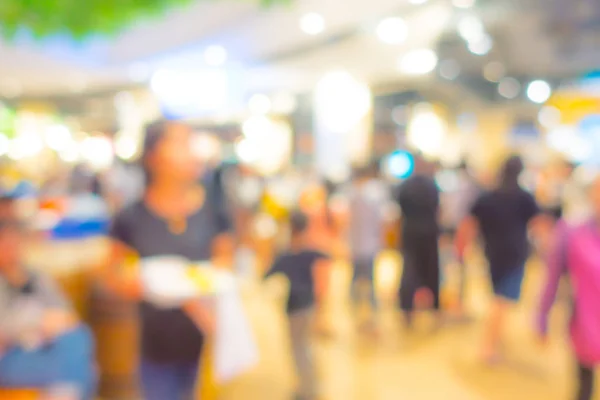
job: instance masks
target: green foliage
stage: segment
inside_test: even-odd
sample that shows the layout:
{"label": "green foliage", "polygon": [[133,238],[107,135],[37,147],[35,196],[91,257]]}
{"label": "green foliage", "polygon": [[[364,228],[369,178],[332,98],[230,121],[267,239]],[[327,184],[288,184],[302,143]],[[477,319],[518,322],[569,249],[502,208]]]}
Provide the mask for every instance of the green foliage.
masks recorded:
{"label": "green foliage", "polygon": [[[0,35],[10,39],[21,29],[25,29],[33,33],[36,37],[41,38],[61,34],[66,34],[77,39],[81,39],[91,35],[112,35],[117,34],[137,22],[146,19],[159,17],[170,10],[184,7],[198,0],[0,0]],[[289,3],[293,0],[255,0],[264,6],[270,6]]]}

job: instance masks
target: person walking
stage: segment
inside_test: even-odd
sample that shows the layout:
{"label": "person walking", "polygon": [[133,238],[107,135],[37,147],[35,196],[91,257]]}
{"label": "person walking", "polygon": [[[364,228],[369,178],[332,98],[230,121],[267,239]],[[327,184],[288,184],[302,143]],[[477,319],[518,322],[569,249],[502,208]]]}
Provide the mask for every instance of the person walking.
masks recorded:
{"label": "person walking", "polygon": [[370,165],[357,170],[348,194],[348,203],[349,225],[348,234],[353,270],[353,277],[351,287],[351,297],[355,305],[359,305],[362,299],[361,286],[363,282],[368,288],[368,298],[372,311],[372,318],[364,327],[368,329],[375,329],[375,313],[377,309],[377,301],[375,277],[375,266],[377,257],[385,247],[386,219],[385,213],[391,201],[391,197],[386,186],[377,179],[377,165]]}
{"label": "person walking", "polygon": [[488,259],[492,288],[495,296],[486,326],[482,356],[485,362],[492,363],[499,361],[501,340],[507,312],[510,305],[519,301],[521,294],[521,287],[525,272],[525,264],[529,255],[528,228],[536,225],[536,216],[540,215],[540,210],[533,196],[520,187],[519,179],[524,167],[520,157],[512,156],[505,163],[501,171],[499,183],[496,188],[481,195],[475,202],[470,211],[470,215],[460,225],[456,241],[458,254],[462,257],[466,248],[475,238],[478,232],[482,234],[486,258]]}
{"label": "person walking", "polygon": [[287,278],[290,284],[290,289],[287,304],[287,313],[290,329],[292,350],[299,379],[299,386],[296,397],[297,400],[316,400],[318,394],[317,381],[311,348],[311,336],[315,312],[320,312],[314,307],[322,307],[323,299],[327,291],[330,270],[329,257],[312,246],[310,237],[309,220],[307,216],[301,212],[295,211],[290,218],[291,240],[290,249],[278,257],[265,277],[282,274]]}
{"label": "person walking", "polygon": [[411,327],[416,298],[431,307],[438,313],[440,309],[440,282],[438,241],[440,230],[438,220],[438,215],[440,200],[439,190],[433,178],[432,166],[419,156],[414,156],[415,165],[414,173],[400,185],[397,197],[402,216],[401,225],[401,249],[404,261],[400,287],[400,306],[404,313],[407,327]]}
{"label": "person walking", "polygon": [[577,363],[578,387],[575,400],[592,400],[594,388],[594,367],[600,364],[600,310],[598,306],[600,302],[600,177],[596,177],[589,190],[589,195],[592,213],[584,222],[571,223],[563,218],[558,224],[548,260],[548,274],[541,298],[537,330],[543,342],[547,341],[548,327],[548,316],[557,295],[562,275],[568,275],[573,298],[573,309],[570,325],[570,334]]}

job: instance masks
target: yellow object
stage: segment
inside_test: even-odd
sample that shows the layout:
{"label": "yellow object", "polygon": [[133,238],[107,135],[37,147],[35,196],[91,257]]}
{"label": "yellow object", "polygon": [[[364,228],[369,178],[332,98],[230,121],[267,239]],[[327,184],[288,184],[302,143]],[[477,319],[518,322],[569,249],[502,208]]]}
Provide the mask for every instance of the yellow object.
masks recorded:
{"label": "yellow object", "polygon": [[213,293],[215,290],[215,278],[210,269],[196,267],[192,267],[187,270],[187,275],[192,281],[199,289],[203,293]]}

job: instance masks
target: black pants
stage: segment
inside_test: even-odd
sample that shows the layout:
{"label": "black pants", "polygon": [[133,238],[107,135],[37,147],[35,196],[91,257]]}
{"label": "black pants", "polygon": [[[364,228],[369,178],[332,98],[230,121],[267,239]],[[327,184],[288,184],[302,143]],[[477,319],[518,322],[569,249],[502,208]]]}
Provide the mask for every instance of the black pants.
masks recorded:
{"label": "black pants", "polygon": [[580,362],[578,365],[578,376],[579,386],[577,395],[576,400],[591,400],[592,398],[594,386],[594,371],[593,367],[589,367],[582,365]]}
{"label": "black pants", "polygon": [[439,293],[440,289],[439,274],[439,260],[438,237],[436,234],[414,234],[405,232],[403,236],[403,250],[404,264],[400,287],[400,305],[402,310],[406,312],[412,312],[414,308],[414,298],[417,291],[422,288],[426,288],[430,290],[433,297],[433,302],[432,306],[434,310],[439,310],[440,306]]}

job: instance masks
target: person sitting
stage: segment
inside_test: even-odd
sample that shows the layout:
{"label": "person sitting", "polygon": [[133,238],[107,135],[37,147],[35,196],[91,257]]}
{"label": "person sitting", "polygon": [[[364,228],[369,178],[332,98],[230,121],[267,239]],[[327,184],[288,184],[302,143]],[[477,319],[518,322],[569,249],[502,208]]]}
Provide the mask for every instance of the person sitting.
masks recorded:
{"label": "person sitting", "polygon": [[24,266],[22,255],[26,232],[16,212],[16,199],[10,196],[0,196],[0,389],[36,389],[43,393],[44,398],[59,398],[63,400],[93,400],[95,393],[96,374],[94,360],[94,351],[92,335],[86,327],[80,323],[69,303],[50,278],[41,273],[31,271]]}

